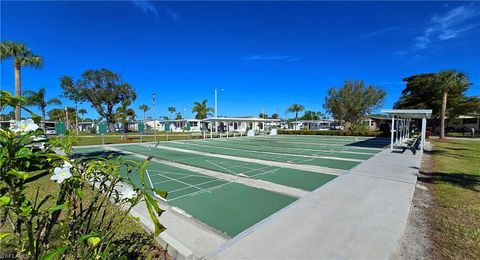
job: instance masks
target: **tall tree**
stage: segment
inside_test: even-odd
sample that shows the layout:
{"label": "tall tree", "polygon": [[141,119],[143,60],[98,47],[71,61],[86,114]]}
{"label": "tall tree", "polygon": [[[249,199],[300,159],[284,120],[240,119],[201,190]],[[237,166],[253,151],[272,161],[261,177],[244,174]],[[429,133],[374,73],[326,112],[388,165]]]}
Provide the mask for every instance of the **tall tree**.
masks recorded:
{"label": "tall tree", "polygon": [[440,120],[441,127],[440,132],[440,138],[445,138],[445,120],[447,105],[447,101],[449,92],[456,92],[454,93],[462,92],[466,90],[470,84],[465,74],[457,72],[454,70],[447,70],[439,72],[436,76],[436,81],[439,88],[442,93],[442,102]]}
{"label": "tall tree", "polygon": [[263,112],[262,111],[259,115],[259,118],[263,118],[264,119],[268,118],[268,115]]}
{"label": "tall tree", "polygon": [[343,87],[339,88],[332,87],[328,91],[327,97],[325,99],[324,108],[333,115],[334,119],[340,120],[346,130],[349,124],[351,126],[359,122],[365,116],[371,113],[383,105],[384,99],[386,95],[385,91],[372,85],[366,87],[364,81],[345,81]]}
{"label": "tall tree", "polygon": [[326,119],[327,118],[325,114],[323,112],[319,111],[315,114],[317,114],[317,118],[320,119]]}
{"label": "tall tree", "polygon": [[173,113],[177,112],[176,111],[176,108],[172,106],[168,107],[167,109],[171,114],[170,119],[174,118],[173,117]]}
{"label": "tall tree", "polygon": [[[67,98],[75,102],[75,110],[79,109],[78,108],[78,104],[81,100],[81,98],[79,94],[79,86],[78,82],[77,84],[74,83],[72,78],[67,76],[64,76],[60,78],[60,85],[63,90],[63,97]],[[77,136],[79,131],[78,121],[78,117],[76,117],[76,121],[75,121]]]}
{"label": "tall tree", "polygon": [[299,104],[292,104],[287,110],[288,112],[292,112],[295,113],[295,130],[297,130],[298,113],[304,111],[304,106]]}
{"label": "tall tree", "polygon": [[182,113],[178,112],[177,114],[176,112],[176,118],[174,119],[179,120],[184,119],[182,117]]}
{"label": "tall tree", "polygon": [[84,115],[88,113],[89,112],[85,109],[80,109],[76,112],[81,115],[82,115],[82,119]]}
{"label": "tall tree", "polygon": [[117,107],[115,115],[115,119],[119,119],[122,125],[124,134],[122,138],[127,141],[128,121],[129,120],[135,120],[136,115],[134,110],[130,108],[129,107],[132,101],[128,100],[124,100],[119,107]]}
{"label": "tall tree", "polygon": [[[22,92],[21,87],[21,67],[32,67],[37,68],[41,67],[42,63],[42,59],[40,56],[33,54],[27,45],[20,43],[9,41],[2,41],[0,44],[0,60],[8,59],[9,58],[13,58],[13,62],[15,83],[15,96],[21,96]],[[15,111],[15,120],[21,120],[21,110],[19,106],[16,106]]]}
{"label": "tall tree", "polygon": [[466,75],[462,73],[451,70],[435,73],[417,74],[404,79],[406,85],[399,100],[394,104],[394,108],[401,109],[432,109],[432,118],[438,123],[444,121],[444,117],[452,118],[459,115],[472,112],[479,112],[480,99],[475,96],[471,97],[467,97],[465,93],[471,85]]}
{"label": "tall tree", "polygon": [[[66,121],[66,113],[65,108],[53,108],[47,112],[49,120],[54,121],[62,121],[62,120]],[[69,122],[76,119],[77,116],[76,111],[74,107],[67,107]],[[70,129],[70,126],[67,126],[68,129]]]}
{"label": "tall tree", "polygon": [[127,100],[133,102],[136,98],[136,93],[131,85],[123,81],[120,75],[109,70],[105,69],[93,70],[91,69],[84,72],[79,80],[75,81],[70,76],[63,76],[60,81],[62,87],[72,93],[73,97],[82,102],[89,102],[93,108],[95,108],[100,116],[106,119],[109,124],[112,131],[114,130],[115,117],[114,108],[118,105]]}
{"label": "tall tree", "polygon": [[279,114],[277,113],[273,113],[275,114],[272,114],[270,118],[273,119],[278,119],[279,118]]}
{"label": "tall tree", "polygon": [[41,112],[42,115],[43,127],[44,132],[46,132],[46,123],[45,125],[46,117],[46,107],[49,105],[61,105],[61,101],[57,98],[53,98],[46,100],[46,92],[45,88],[41,87],[38,91],[28,90],[24,91],[23,94],[27,99],[27,105],[31,106],[35,106],[38,107]]}
{"label": "tall tree", "polygon": [[146,112],[150,109],[148,105],[142,104],[144,105],[140,105],[139,108],[142,112],[143,110],[144,125],[146,125]]}
{"label": "tall tree", "polygon": [[207,104],[207,99],[204,99],[201,103],[197,101],[193,103],[195,104],[194,105],[191,111],[197,113],[195,117],[197,119],[204,119],[208,117],[208,116],[212,116],[212,112],[215,110],[211,107],[208,107]]}
{"label": "tall tree", "polygon": [[318,112],[312,111],[305,111],[303,116],[302,116],[298,119],[303,120],[315,120],[319,119],[317,113]]}

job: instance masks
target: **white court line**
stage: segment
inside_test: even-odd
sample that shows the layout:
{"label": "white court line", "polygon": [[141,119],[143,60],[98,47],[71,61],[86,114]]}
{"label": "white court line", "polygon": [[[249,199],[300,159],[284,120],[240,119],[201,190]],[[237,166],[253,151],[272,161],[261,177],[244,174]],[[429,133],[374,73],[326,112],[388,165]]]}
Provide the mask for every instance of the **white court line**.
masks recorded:
{"label": "white court line", "polygon": [[[161,181],[153,182],[154,185],[156,185],[168,182],[172,182],[173,180],[167,180],[169,179]],[[184,177],[179,177],[174,180],[179,180],[185,179],[189,177],[192,177],[190,176],[182,176]],[[160,175],[155,175],[158,176],[163,177]]]}
{"label": "white court line", "polygon": [[[203,190],[207,190],[208,188],[207,189],[203,188],[199,188],[198,186],[202,185],[216,181],[217,181],[220,179],[212,178],[212,180],[208,181],[195,185],[194,184],[194,188],[195,188],[201,191]],[[182,187],[184,188],[180,188],[169,192],[170,193],[172,193],[183,190],[190,188],[192,187]]]}
{"label": "white court line", "polygon": [[224,183],[213,187],[196,192],[195,192],[188,194],[177,197],[170,200],[168,201],[173,201],[179,199],[190,196],[194,196],[199,194],[207,192],[211,192],[212,191],[220,188],[228,184],[230,184],[233,182],[231,181]]}
{"label": "white court line", "polygon": [[[286,153],[282,154],[277,152],[267,151],[263,151],[231,147],[219,146],[213,145],[191,144],[190,147],[184,148],[180,148],[173,146],[166,146],[180,149],[184,149],[202,152],[212,154],[220,154],[232,156],[244,157],[257,159],[274,158],[278,160],[283,161],[285,156],[294,157],[309,158],[322,159],[344,161],[363,162],[366,160],[362,159],[348,158],[332,156],[327,155],[337,152],[333,149],[331,152],[324,155],[309,155]],[[207,148],[209,147],[217,149],[229,150],[238,151],[238,154],[231,154],[219,152],[212,152],[207,150],[197,149],[191,146],[197,146]],[[255,157],[249,156],[241,153],[248,153],[255,154]],[[296,161],[296,159],[291,159],[292,162]]]}
{"label": "white court line", "polygon": [[234,172],[229,170],[229,169],[226,168],[219,165],[208,160],[204,160],[207,162],[214,165],[215,166],[216,166],[229,172],[235,175],[236,175],[238,174]]}

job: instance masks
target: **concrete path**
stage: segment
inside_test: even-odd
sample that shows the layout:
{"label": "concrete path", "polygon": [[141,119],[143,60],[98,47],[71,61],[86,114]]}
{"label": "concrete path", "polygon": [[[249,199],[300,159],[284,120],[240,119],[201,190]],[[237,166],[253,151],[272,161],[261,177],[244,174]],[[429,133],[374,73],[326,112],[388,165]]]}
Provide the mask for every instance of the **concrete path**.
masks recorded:
{"label": "concrete path", "polygon": [[224,244],[213,253],[208,256],[209,259],[390,259],[397,258],[407,221],[416,181],[416,176],[421,160],[421,152],[414,156],[408,152],[401,154],[385,150],[370,159],[302,198],[295,203],[240,234]]}

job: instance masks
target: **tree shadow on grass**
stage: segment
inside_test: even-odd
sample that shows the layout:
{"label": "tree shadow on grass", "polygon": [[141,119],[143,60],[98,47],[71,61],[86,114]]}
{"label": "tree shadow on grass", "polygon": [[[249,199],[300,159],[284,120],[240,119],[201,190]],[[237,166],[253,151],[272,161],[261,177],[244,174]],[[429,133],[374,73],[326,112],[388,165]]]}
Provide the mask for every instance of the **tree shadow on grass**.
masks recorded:
{"label": "tree shadow on grass", "polygon": [[445,182],[463,188],[478,192],[480,192],[480,177],[476,177],[468,174],[456,173],[426,172],[421,171],[419,177],[418,175],[418,180],[426,183],[430,183]]}
{"label": "tree shadow on grass", "polygon": [[[425,150],[424,153],[427,153],[433,156],[433,155],[437,155],[454,158],[461,159],[472,159],[476,158],[474,156],[458,154],[453,154],[453,153],[443,149],[441,150],[437,150],[429,151]],[[468,151],[470,149],[457,148],[453,148],[450,150],[466,150]],[[451,148],[447,148],[445,149],[449,149]]]}

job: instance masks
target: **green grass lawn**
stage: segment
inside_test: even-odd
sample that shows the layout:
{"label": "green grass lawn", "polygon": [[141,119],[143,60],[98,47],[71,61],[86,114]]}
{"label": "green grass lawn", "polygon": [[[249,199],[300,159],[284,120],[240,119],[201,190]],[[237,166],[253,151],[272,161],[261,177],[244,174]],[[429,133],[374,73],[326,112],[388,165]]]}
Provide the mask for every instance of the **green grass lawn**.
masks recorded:
{"label": "green grass lawn", "polygon": [[430,212],[432,220],[432,238],[435,248],[433,258],[462,259],[480,259],[480,141],[452,140],[440,141],[442,140],[433,140],[434,149],[432,157],[433,163],[432,174],[432,183],[428,186],[432,192],[435,202]]}
{"label": "green grass lawn", "polygon": [[[131,237],[135,239],[141,239],[145,245],[141,253],[146,258],[162,258],[164,254],[163,250],[159,244],[144,230],[140,223],[131,218],[125,220],[123,224],[119,228],[118,232],[115,236],[116,239],[123,239]],[[34,199],[37,191],[38,191],[39,198],[43,198],[49,194],[58,194],[59,185],[50,179],[50,176],[46,176],[33,182],[31,182],[26,190],[26,195],[30,198]],[[12,245],[9,241],[13,236],[9,236],[0,243],[0,253],[10,251]],[[108,208],[108,214],[122,214],[122,209],[111,203]],[[94,194],[92,190],[88,189],[84,189],[84,194],[85,204],[93,198]],[[6,223],[0,227],[0,233],[11,233],[13,230],[10,224]],[[42,208],[47,208],[53,206],[53,200],[49,200]],[[52,245],[56,245],[61,241],[53,239]],[[0,215],[3,214],[1,207],[0,209]],[[57,239],[61,239],[59,236]]]}

